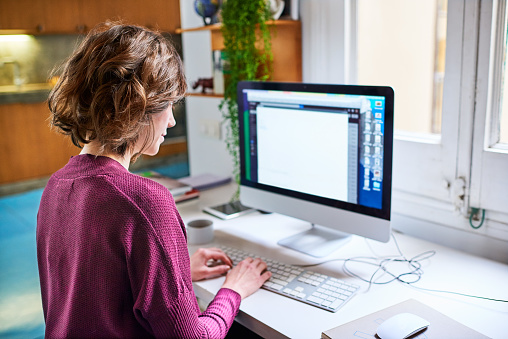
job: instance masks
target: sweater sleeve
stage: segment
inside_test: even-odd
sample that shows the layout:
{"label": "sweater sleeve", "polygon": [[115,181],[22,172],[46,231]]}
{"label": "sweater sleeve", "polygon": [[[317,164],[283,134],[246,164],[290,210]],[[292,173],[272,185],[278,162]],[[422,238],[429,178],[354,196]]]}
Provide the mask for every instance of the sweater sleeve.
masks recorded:
{"label": "sweater sleeve", "polygon": [[235,316],[238,311],[241,299],[239,294],[229,289],[221,289],[217,294],[206,310],[201,314],[195,310],[196,299],[194,293],[188,293],[180,297],[178,301],[169,310],[169,314],[170,322],[159,319],[153,322],[153,331],[156,337],[193,338],[224,338],[232,324]]}
{"label": "sweater sleeve", "polygon": [[[200,319],[207,324],[207,329],[211,330],[208,333],[210,338],[219,337],[225,337],[233,322],[234,318],[237,314],[240,306],[241,298],[240,294],[230,289],[221,288],[214,299],[209,305],[205,311],[200,315]],[[234,314],[233,318],[225,319],[219,315],[226,313],[227,314]],[[222,332],[225,327],[227,328],[226,332]]]}
{"label": "sweater sleeve", "polygon": [[239,294],[229,289],[221,289],[210,304],[205,312],[201,313],[193,290],[190,271],[190,260],[186,242],[184,226],[171,196],[167,190],[156,194],[152,194],[149,202],[136,202],[147,222],[137,223],[126,231],[126,251],[130,282],[133,294],[135,316],[140,324],[149,332],[158,337],[199,338],[221,338],[225,337],[239,309],[241,298]]}

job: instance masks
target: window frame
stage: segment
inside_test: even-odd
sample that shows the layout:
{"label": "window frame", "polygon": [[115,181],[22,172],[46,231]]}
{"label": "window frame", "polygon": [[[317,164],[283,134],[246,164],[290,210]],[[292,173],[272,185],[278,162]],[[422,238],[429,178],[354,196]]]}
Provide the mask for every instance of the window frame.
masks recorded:
{"label": "window frame", "polygon": [[[447,35],[441,135],[411,133],[396,131],[394,143],[392,204],[392,224],[394,228],[425,239],[503,261],[508,259],[508,209],[504,205],[508,205],[508,176],[502,177],[508,170],[508,153],[499,145],[489,146],[486,137],[492,137],[491,128],[492,93],[491,43],[493,12],[498,0],[448,0],[447,19]],[[301,0],[303,82],[356,84],[357,76],[356,48],[357,44],[358,0]],[[483,226],[477,229],[471,227],[470,217],[471,207],[486,209]],[[480,222],[472,219],[476,226]],[[317,20],[320,25],[312,25]],[[326,13],[324,20],[321,13]]]}
{"label": "window frame", "polygon": [[[472,48],[477,27],[467,23],[466,18],[474,16],[474,8],[469,1],[450,0],[448,4],[446,61],[443,91],[442,124],[440,135],[410,133],[396,130],[394,145],[394,197],[396,201],[407,200],[399,207],[399,203],[394,203],[394,212],[436,222],[442,222],[443,218],[450,210],[457,211],[463,215],[467,215],[467,195],[466,188],[469,181],[469,172],[461,165],[469,162],[467,149],[470,144],[471,136],[464,132],[472,129],[472,121],[468,118],[474,110],[474,87],[476,55],[464,52]],[[433,199],[432,207],[443,213],[429,213],[420,206],[429,204],[429,198]],[[446,218],[449,225],[463,227],[462,219]],[[407,203],[408,195],[412,196],[412,204]]]}
{"label": "window frame", "polygon": [[506,12],[506,0],[498,1],[481,1],[481,8],[479,42],[478,83],[477,94],[477,109],[475,113],[474,140],[472,155],[470,199],[470,205],[482,209],[496,213],[492,216],[508,224],[508,216],[501,218],[500,214],[505,214],[508,210],[508,179],[506,173],[508,173],[508,145],[499,143],[499,122],[501,91],[501,86],[504,39],[503,29]]}
{"label": "window frame", "polygon": [[[498,3],[490,0],[474,1],[449,0],[448,17],[446,63],[443,109],[442,131],[440,141],[428,137],[420,140],[411,140],[413,145],[403,145],[406,149],[393,158],[406,159],[410,152],[422,152],[425,160],[419,163],[421,169],[400,164],[394,166],[404,178],[410,177],[407,171],[413,172],[414,176],[424,180],[426,188],[420,192],[406,180],[395,185],[394,197],[414,201],[414,204],[404,202],[403,208],[395,209],[395,212],[489,236],[497,239],[508,240],[508,215],[507,211],[508,193],[508,153],[505,145],[493,143],[493,137],[499,139],[499,134],[494,132],[499,126],[493,125],[492,114],[499,114],[499,105],[492,105],[499,98],[500,88],[499,75],[499,42],[494,46],[493,32],[500,32],[491,24],[496,20],[498,25],[505,16],[495,16],[500,7],[505,12],[506,0],[499,1],[503,5],[496,8]],[[484,228],[474,230],[470,224],[480,224],[482,210],[485,210]],[[404,141],[403,134],[398,133],[396,139],[394,149]],[[471,218],[472,208],[477,208],[479,213]],[[433,157],[429,152],[438,152],[438,147],[441,152]],[[441,203],[423,198],[441,199]],[[440,183],[448,194],[438,188]],[[418,200],[417,195],[424,196]],[[436,171],[435,166],[441,169]]]}
{"label": "window frame", "polygon": [[[506,145],[494,144],[492,140],[500,137],[494,133],[499,127],[493,124],[492,114],[498,114],[499,107],[492,103],[499,99],[499,37],[494,47],[492,36],[493,32],[499,33],[499,25],[505,15],[493,16],[500,10],[505,12],[506,0],[495,2],[491,0],[481,1],[449,0],[447,14],[447,41],[443,104],[442,131],[440,135],[420,135],[396,130],[394,143],[393,188],[393,213],[490,236],[502,240],[508,240],[508,215],[507,210],[508,192],[508,154]],[[482,209],[486,209],[483,229],[473,230],[471,223],[479,223]],[[470,221],[472,208],[478,208],[480,212]],[[492,25],[494,19],[498,25]]]}

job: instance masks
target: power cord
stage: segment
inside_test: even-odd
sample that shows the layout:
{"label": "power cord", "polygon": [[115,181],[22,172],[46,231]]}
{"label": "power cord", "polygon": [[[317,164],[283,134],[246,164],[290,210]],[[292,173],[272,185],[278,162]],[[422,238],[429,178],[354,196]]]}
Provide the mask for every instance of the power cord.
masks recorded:
{"label": "power cord", "polygon": [[478,208],[471,208],[471,213],[469,219],[470,226],[474,229],[478,229],[483,225],[485,218],[485,209],[481,209],[481,218],[479,224],[475,225],[473,224],[473,220],[475,216],[477,216],[480,211],[480,209]]}
{"label": "power cord", "polygon": [[[432,289],[425,288],[413,285],[420,280],[424,273],[422,266],[423,261],[429,259],[436,254],[436,251],[432,250],[421,253],[409,259],[403,254],[400,248],[393,232],[390,237],[393,239],[399,255],[394,256],[356,257],[345,259],[333,259],[314,264],[304,265],[295,265],[303,268],[316,266],[335,261],[344,261],[343,268],[346,273],[351,276],[361,280],[369,284],[366,292],[369,291],[372,285],[379,285],[388,284],[394,281],[398,281],[402,283],[418,289],[431,292],[453,294],[468,297],[499,302],[508,302],[508,300],[498,299],[480,296],[471,295],[458,292]],[[377,267],[373,274],[367,279],[352,271],[349,265],[351,263],[359,263]],[[408,271],[399,274],[395,273],[388,267],[390,263],[408,263]],[[388,276],[388,278],[380,281],[383,276]]]}

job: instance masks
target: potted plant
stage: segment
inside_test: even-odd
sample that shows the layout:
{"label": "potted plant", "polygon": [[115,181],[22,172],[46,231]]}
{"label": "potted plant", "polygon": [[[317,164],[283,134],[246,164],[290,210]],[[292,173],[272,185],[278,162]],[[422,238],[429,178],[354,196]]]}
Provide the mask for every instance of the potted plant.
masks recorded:
{"label": "potted plant", "polygon": [[[271,49],[271,38],[268,21],[272,16],[268,0],[228,0],[223,4],[221,13],[222,21],[221,31],[224,39],[224,52],[227,63],[225,67],[225,85],[224,98],[219,107],[223,115],[224,122],[229,126],[225,141],[229,152],[233,160],[233,176],[238,184],[240,176],[239,142],[238,138],[239,132],[237,98],[237,83],[241,81],[266,80],[270,78],[273,55]],[[239,195],[238,188],[232,200],[237,200]]]}

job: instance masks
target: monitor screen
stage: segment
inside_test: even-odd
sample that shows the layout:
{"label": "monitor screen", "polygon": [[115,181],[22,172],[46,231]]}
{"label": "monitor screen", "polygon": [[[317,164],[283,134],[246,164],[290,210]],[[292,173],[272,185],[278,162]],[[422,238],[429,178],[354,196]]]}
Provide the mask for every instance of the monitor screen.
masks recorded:
{"label": "monitor screen", "polygon": [[240,155],[240,195],[242,203],[248,206],[293,216],[327,228],[360,235],[382,241],[388,241],[390,236],[391,182],[393,132],[393,90],[387,87],[304,84],[300,83],[240,82],[238,88]]}

